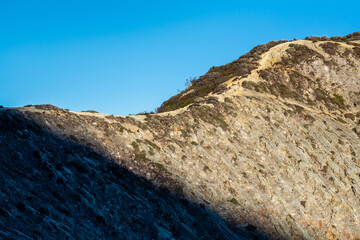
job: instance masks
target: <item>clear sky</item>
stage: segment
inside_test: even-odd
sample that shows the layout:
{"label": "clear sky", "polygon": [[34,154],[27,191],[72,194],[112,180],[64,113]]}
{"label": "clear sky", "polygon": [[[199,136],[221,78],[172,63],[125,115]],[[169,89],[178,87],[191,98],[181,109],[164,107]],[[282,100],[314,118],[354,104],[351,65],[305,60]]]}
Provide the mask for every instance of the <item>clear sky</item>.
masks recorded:
{"label": "clear sky", "polygon": [[0,0],[0,104],[8,107],[48,103],[75,111],[90,110],[119,115],[131,114],[153,110],[179,90],[183,90],[186,77],[197,77],[206,73],[210,67],[225,64],[234,60],[255,46],[273,40],[301,38],[311,35],[324,35],[331,36],[344,35],[360,30],[360,1],[240,1],[195,1],[149,1],[63,0],[59,1],[15,0]]}

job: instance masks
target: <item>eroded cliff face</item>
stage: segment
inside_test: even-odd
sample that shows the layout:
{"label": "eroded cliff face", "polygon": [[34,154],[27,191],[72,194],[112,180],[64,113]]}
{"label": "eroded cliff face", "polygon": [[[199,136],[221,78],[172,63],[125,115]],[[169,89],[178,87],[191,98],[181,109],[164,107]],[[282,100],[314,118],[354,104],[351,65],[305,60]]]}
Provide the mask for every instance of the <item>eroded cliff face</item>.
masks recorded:
{"label": "eroded cliff face", "polygon": [[[76,113],[52,107],[40,106],[19,108],[27,117],[61,135],[89,146],[116,159],[117,163],[159,185],[163,185],[194,202],[201,203],[213,210],[233,224],[261,231],[275,238],[284,239],[360,239],[360,144],[360,34],[356,33],[343,38],[300,40],[273,44],[261,53],[260,57],[249,56],[252,64],[244,74],[231,70],[226,79],[222,77],[216,90],[182,105],[177,102],[196,91],[201,91],[201,85],[191,87],[174,98],[176,102],[169,102],[161,107],[164,112],[168,106],[175,111],[133,116],[117,116],[94,113]],[[222,68],[210,70],[216,75]],[[207,85],[201,81],[194,84]]]}

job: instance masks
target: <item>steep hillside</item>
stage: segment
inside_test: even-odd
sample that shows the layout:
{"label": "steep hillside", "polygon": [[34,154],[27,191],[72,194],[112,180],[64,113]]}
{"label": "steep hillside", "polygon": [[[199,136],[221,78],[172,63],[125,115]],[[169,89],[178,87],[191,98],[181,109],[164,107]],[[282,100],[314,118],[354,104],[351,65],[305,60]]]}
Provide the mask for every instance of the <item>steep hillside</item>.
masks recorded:
{"label": "steep hillside", "polygon": [[25,118],[18,111],[0,109],[0,239],[161,239],[254,239],[265,238],[256,232],[241,228],[230,227],[219,216],[203,206],[192,203],[183,198],[177,197],[164,188],[157,188],[148,181],[113,163],[111,159],[107,158],[80,144],[58,137]]}
{"label": "steep hillside", "polygon": [[[238,59],[226,65],[217,67],[213,67],[204,75],[192,81],[193,83],[185,90],[166,101],[158,108],[158,112],[163,112],[173,110],[184,107],[209,94],[210,93],[219,93],[226,89],[225,82],[234,77],[239,78],[244,78],[254,71],[256,71],[259,66],[259,60],[261,60],[261,55],[266,52],[271,48],[277,45],[288,42],[284,40],[279,41],[272,41],[266,44],[257,46],[248,53],[242,56]],[[314,42],[324,42],[324,50],[333,55],[332,45],[327,43],[329,41],[335,44],[346,43],[351,42],[352,45],[356,45],[356,41],[359,40],[359,32],[351,34],[344,37],[334,37],[330,38],[324,37],[320,37],[312,36],[305,39]],[[307,56],[302,54],[301,52],[297,52],[293,57],[299,57],[306,58]]]}
{"label": "steep hillside", "polygon": [[360,239],[360,157],[360,32],[343,37],[328,38],[312,37],[303,40],[274,42],[256,48],[238,60],[225,66],[214,68],[197,80],[183,92],[164,103],[159,109],[160,113],[134,116],[117,116],[94,113],[76,113],[49,106],[34,106],[18,108],[25,116],[57,135],[87,146],[112,159],[120,165],[159,186],[165,187],[178,196],[182,196],[215,212],[234,226],[255,230],[275,239]]}

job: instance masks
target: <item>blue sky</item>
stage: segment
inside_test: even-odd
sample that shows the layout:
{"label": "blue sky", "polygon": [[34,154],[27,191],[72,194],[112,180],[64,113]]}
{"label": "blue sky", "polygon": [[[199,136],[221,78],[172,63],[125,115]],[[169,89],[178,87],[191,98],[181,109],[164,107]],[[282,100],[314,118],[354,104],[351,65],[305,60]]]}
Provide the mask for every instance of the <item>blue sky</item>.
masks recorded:
{"label": "blue sky", "polygon": [[9,106],[21,106],[29,104],[52,104],[75,111],[90,110],[119,115],[131,114],[153,110],[166,100],[184,88],[185,79],[189,77],[197,77],[206,73],[210,67],[225,64],[234,60],[255,46],[273,40],[301,38],[311,35],[325,35],[330,36],[345,35],[360,29],[359,1],[282,1],[136,1],[81,1],[72,0],[52,1],[20,0],[13,1],[0,0],[0,105]]}

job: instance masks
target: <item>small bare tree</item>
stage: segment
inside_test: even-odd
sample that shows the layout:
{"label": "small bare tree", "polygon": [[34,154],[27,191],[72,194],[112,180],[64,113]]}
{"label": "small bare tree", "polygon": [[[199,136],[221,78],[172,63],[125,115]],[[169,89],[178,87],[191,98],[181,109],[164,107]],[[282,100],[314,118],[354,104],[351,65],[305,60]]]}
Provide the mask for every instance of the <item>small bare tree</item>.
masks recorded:
{"label": "small bare tree", "polygon": [[185,82],[185,87],[186,87],[194,83],[197,79],[197,77],[190,77],[186,79]]}

